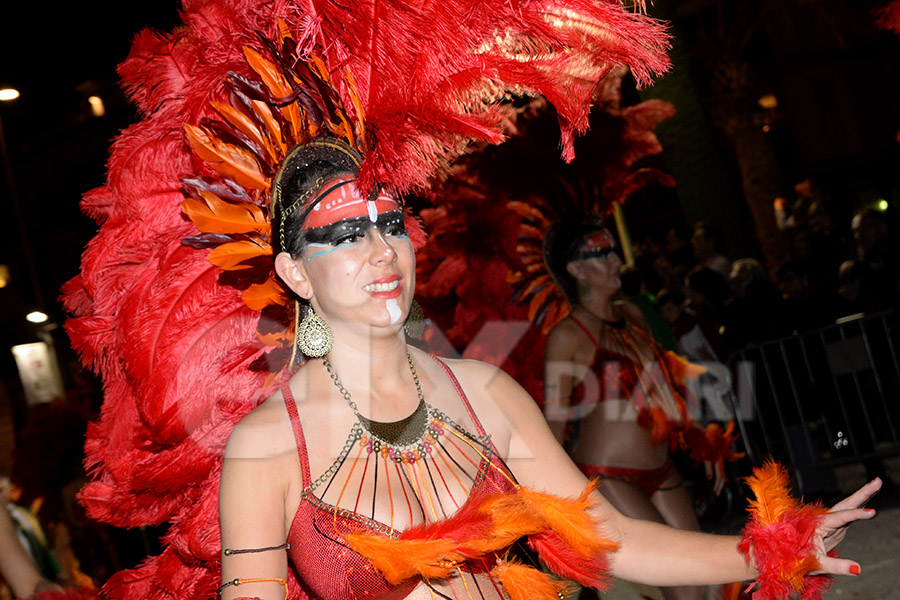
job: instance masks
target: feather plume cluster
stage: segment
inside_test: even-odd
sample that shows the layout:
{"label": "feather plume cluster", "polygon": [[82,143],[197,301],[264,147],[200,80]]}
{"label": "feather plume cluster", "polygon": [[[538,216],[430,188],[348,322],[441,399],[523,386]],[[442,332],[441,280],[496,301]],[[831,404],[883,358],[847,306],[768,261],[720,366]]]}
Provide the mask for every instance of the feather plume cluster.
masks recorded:
{"label": "feather plume cluster", "polygon": [[723,429],[718,423],[711,423],[706,428],[694,427],[684,431],[684,445],[694,462],[700,464],[704,462],[709,462],[717,464],[723,468],[726,461],[732,462],[744,456],[744,453],[736,452],[733,448],[738,436],[734,433],[735,425],[734,421],[729,421]]}
{"label": "feather plume cluster", "polygon": [[[331,81],[342,102],[327,109],[321,122],[333,135],[354,136],[367,156],[361,175],[366,185],[381,182],[398,193],[421,185],[471,140],[499,141],[504,107],[493,102],[517,93],[541,93],[558,105],[566,155],[571,155],[571,135],[586,128],[590,95],[599,78],[615,65],[628,65],[642,82],[666,68],[664,27],[607,0],[518,0],[474,3],[464,0],[431,3],[365,0],[349,3],[326,0],[184,0],[183,26],[168,34],[145,30],[138,34],[118,74],[143,118],[120,134],[112,146],[105,185],[85,195],[82,207],[101,227],[82,257],[82,272],[63,288],[63,302],[72,316],[66,327],[84,362],[103,376],[105,399],[99,420],[88,429],[85,462],[93,480],[79,496],[92,517],[123,528],[170,522],[162,554],[111,578],[103,588],[105,597],[160,599],[211,597],[218,583],[219,540],[216,497],[224,445],[234,424],[260,401],[287,359],[273,351],[268,335],[277,337],[293,316],[270,302],[280,293],[263,269],[243,269],[265,259],[266,217],[261,201],[272,162],[286,145],[302,138],[290,97],[299,86],[319,91],[319,82]],[[291,54],[318,69],[314,78],[283,69],[282,59]],[[292,598],[300,594],[296,581],[290,580]],[[271,98],[286,104],[270,111]],[[327,107],[331,90],[319,95]]]}
{"label": "feather plume cluster", "polygon": [[900,0],[892,0],[892,1],[877,9],[875,13],[877,20],[877,24],[882,28],[891,30],[900,35]]}
{"label": "feather plume cluster", "polygon": [[347,64],[354,75],[365,110],[371,144],[360,177],[364,187],[377,180],[400,192],[424,186],[437,165],[464,151],[473,139],[495,143],[503,139],[499,128],[506,115],[501,102],[513,95],[544,95],[558,110],[564,158],[572,160],[574,136],[587,130],[591,97],[599,81],[614,67],[628,66],[641,84],[668,67],[663,51],[668,36],[659,24],[624,9],[619,1],[601,0],[470,2],[457,0],[421,4],[392,0],[362,0],[351,3],[312,2],[318,8],[330,5],[318,15],[309,38],[329,47],[335,64]]}
{"label": "feather plume cluster", "polygon": [[351,548],[365,557],[395,586],[416,575],[426,579],[445,578],[463,562],[475,558],[474,565],[482,565],[498,578],[511,600],[523,600],[530,598],[554,600],[565,587],[557,578],[533,568],[500,558],[516,540],[527,536],[529,545],[556,576],[572,580],[587,587],[603,590],[609,586],[607,556],[618,549],[618,543],[600,536],[596,519],[588,513],[596,483],[592,481],[578,498],[564,498],[520,487],[516,492],[489,494],[471,498],[456,515],[446,520],[418,526],[404,532],[397,538],[362,532],[347,534],[344,539]]}
{"label": "feather plume cluster", "polygon": [[[900,36],[900,0],[892,0],[892,1],[876,9],[875,13],[877,25],[885,29],[892,31]],[[897,141],[900,141],[900,130],[896,136]]]}
{"label": "feather plume cluster", "polygon": [[823,517],[828,511],[820,505],[803,504],[791,496],[788,475],[784,468],[772,460],[753,470],[754,474],[746,480],[755,497],[749,504],[751,518],[744,530],[738,547],[749,563],[752,555],[753,563],[760,573],[755,583],[757,590],[752,594],[753,600],[778,600],[796,595],[802,600],[819,600],[831,581],[829,577],[809,574],[819,567],[814,544],[814,537]]}
{"label": "feather plume cluster", "polygon": [[505,127],[514,138],[497,147],[487,147],[456,162],[434,199],[436,206],[419,213],[430,236],[417,255],[417,296],[428,316],[436,322],[444,336],[438,336],[432,327],[425,333],[430,349],[443,354],[464,349],[463,356],[489,362],[509,372],[540,404],[542,400],[543,345],[549,329],[567,315],[568,306],[545,268],[541,251],[543,238],[552,221],[571,211],[607,211],[606,198],[624,202],[631,193],[652,182],[670,185],[671,177],[657,169],[634,169],[634,162],[663,150],[652,130],[675,112],[672,105],[658,100],[621,108],[621,70],[616,70],[601,81],[594,94],[591,121],[592,136],[579,140],[576,148],[579,159],[567,165],[560,162],[556,149],[560,136],[552,113],[540,98],[529,103]]}
{"label": "feather plume cluster", "polygon": [[674,179],[663,171],[653,168],[633,168],[637,160],[663,152],[654,131],[657,126],[675,114],[674,105],[660,100],[651,100],[621,108],[620,86],[623,73],[617,71],[606,78],[595,101],[611,119],[608,134],[597,140],[603,147],[589,150],[592,155],[589,162],[593,170],[576,182],[560,180],[561,192],[544,198],[531,198],[526,201],[512,200],[506,206],[520,218],[518,249],[521,259],[521,267],[509,274],[508,280],[515,288],[514,301],[527,305],[529,318],[546,334],[568,315],[568,306],[564,296],[555,284],[544,262],[543,245],[549,227],[560,218],[596,213],[607,218],[616,203],[623,204],[630,196],[651,184],[674,186]]}

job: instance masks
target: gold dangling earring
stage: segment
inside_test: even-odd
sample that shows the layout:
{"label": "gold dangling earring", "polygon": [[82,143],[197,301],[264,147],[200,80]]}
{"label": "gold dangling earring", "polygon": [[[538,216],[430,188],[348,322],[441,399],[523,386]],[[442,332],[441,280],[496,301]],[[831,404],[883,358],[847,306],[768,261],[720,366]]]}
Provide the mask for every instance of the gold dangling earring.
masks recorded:
{"label": "gold dangling earring", "polygon": [[422,308],[414,298],[411,303],[409,313],[404,326],[404,330],[407,336],[414,339],[419,339],[423,336],[426,326],[425,317]]}
{"label": "gold dangling earring", "polygon": [[324,356],[332,349],[334,338],[333,333],[328,323],[316,314],[310,305],[297,330],[296,342],[298,347],[305,356],[315,358]]}

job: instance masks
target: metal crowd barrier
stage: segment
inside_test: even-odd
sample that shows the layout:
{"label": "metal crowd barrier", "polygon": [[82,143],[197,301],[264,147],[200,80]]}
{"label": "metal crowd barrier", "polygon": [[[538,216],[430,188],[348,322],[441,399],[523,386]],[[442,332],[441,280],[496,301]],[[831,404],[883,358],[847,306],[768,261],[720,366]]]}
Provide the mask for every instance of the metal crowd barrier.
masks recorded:
{"label": "metal crowd barrier", "polygon": [[833,325],[744,348],[733,355],[729,362],[735,388],[732,398],[746,453],[753,465],[772,455],[790,469],[801,492],[805,494],[835,491],[833,467],[858,462],[865,463],[868,469],[878,469],[881,458],[900,454],[900,371],[897,315],[892,311],[848,317]]}

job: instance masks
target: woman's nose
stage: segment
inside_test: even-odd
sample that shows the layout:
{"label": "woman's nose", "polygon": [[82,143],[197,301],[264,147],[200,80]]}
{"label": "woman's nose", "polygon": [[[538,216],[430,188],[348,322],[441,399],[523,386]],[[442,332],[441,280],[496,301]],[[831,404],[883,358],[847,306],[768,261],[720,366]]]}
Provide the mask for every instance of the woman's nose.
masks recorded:
{"label": "woman's nose", "polygon": [[371,245],[371,259],[374,264],[385,262],[389,263],[396,260],[396,252],[387,240],[378,229],[373,227],[370,231],[370,234],[366,236]]}

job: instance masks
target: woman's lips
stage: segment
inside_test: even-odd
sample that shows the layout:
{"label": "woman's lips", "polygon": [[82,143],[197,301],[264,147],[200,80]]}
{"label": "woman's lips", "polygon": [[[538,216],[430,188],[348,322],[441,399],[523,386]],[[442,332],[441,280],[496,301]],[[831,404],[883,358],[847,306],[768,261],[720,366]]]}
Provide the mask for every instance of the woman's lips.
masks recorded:
{"label": "woman's lips", "polygon": [[384,299],[389,299],[398,297],[402,292],[402,283],[400,277],[396,275],[391,275],[377,279],[363,287],[363,290],[375,298]]}

